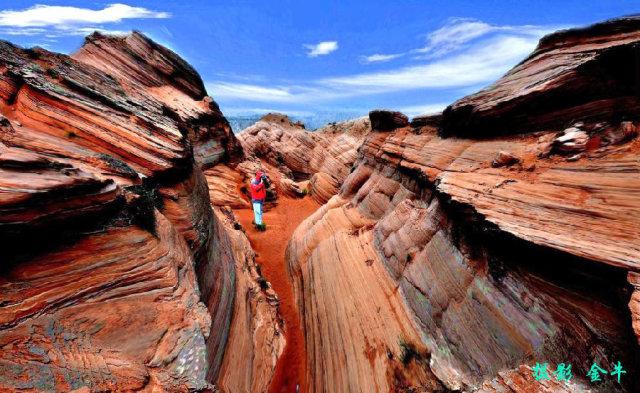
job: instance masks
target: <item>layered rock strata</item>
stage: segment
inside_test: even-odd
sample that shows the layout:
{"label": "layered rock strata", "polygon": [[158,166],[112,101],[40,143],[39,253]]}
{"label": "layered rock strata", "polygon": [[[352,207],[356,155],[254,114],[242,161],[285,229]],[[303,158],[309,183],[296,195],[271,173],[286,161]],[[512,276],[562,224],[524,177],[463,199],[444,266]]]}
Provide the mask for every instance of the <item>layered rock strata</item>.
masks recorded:
{"label": "layered rock strata", "polygon": [[[359,151],[354,171],[346,178],[339,192],[297,229],[289,243],[288,260],[306,333],[309,391],[447,391],[636,391],[639,369],[637,339],[637,273],[639,268],[640,144],[635,120],[620,115],[636,110],[623,80],[608,79],[607,97],[601,96],[601,85],[583,84],[585,72],[600,66],[607,74],[609,54],[624,55],[613,64],[634,62],[631,52],[617,49],[637,43],[637,19],[623,19],[581,30],[565,32],[543,39],[537,51],[491,87],[448,107],[442,118],[422,118],[416,125],[369,133]],[[549,364],[551,373],[559,363],[572,363],[574,377],[569,385],[535,381],[530,372],[536,362]],[[609,371],[620,360],[628,372],[619,384],[614,377],[592,385],[586,376],[594,361]],[[549,64],[539,60],[550,53],[566,53],[558,76]],[[582,101],[552,100],[537,104],[546,93],[569,98],[578,84]],[[584,115],[581,121],[561,121],[567,115]],[[524,129],[518,126],[525,117],[532,120]],[[606,100],[614,106],[589,104]]]}
{"label": "layered rock strata", "polygon": [[[332,196],[336,194],[341,184],[349,173],[356,158],[358,148],[371,128],[369,120],[365,118],[330,124],[311,133],[296,123],[292,123],[286,116],[271,114],[241,132],[238,137],[248,155],[263,159],[280,170],[283,174],[282,178],[297,182],[309,180],[311,196],[320,203],[324,203]],[[285,184],[283,188],[290,188],[293,186]]]}
{"label": "layered rock strata", "polygon": [[[338,123],[311,133],[282,115],[271,114],[240,134],[238,142],[195,71],[178,56],[137,33],[119,38],[92,34],[71,58],[39,49],[25,50],[0,41],[0,244],[4,261],[0,275],[0,391],[208,391],[214,381],[224,392],[262,392],[299,383],[313,392],[463,391],[472,392],[639,391],[640,300],[640,149],[636,63],[640,32],[639,17],[630,17],[544,37],[535,52],[492,86],[451,105],[443,114],[409,120],[399,112],[373,111],[370,118]],[[261,273],[248,233],[268,252],[269,242],[289,240],[248,230],[252,212],[241,210],[244,229],[230,209],[249,209],[246,184],[258,168],[268,169],[275,184],[269,189],[267,209],[287,200],[269,213],[283,215],[307,202],[303,216],[317,207],[304,194],[324,204],[294,231],[285,255],[297,299],[298,314],[287,308],[286,318],[300,317],[302,339],[291,340],[294,324],[284,325],[279,297]],[[571,382],[538,381],[532,376],[535,363],[548,364],[550,374],[560,362],[574,366]],[[591,384],[586,375],[594,361],[609,371],[620,361],[628,373]],[[307,355],[293,382],[278,361]],[[306,345],[285,357],[287,340]],[[278,243],[278,261],[269,261],[276,275],[283,243]]]}
{"label": "layered rock strata", "polygon": [[68,391],[85,387],[92,391],[130,391],[160,389],[179,391],[207,389],[219,369],[230,323],[233,294],[233,263],[216,257],[219,252],[214,243],[214,218],[202,169],[231,159],[242,151],[216,104],[207,96],[200,78],[192,68],[172,52],[137,33],[117,38],[96,34],[88,37],[83,47],[71,57],[36,48],[25,50],[0,41],[0,240],[4,252],[0,282],[0,391]]}
{"label": "layered rock strata", "polygon": [[260,267],[256,262],[256,256],[245,233],[231,211],[225,207],[215,207],[214,212],[217,218],[217,224],[222,226],[218,232],[221,238],[217,246],[226,253],[225,257],[234,262],[234,270],[231,274],[235,276],[235,304],[229,339],[226,346],[222,365],[216,385],[224,392],[267,392],[274,375],[277,362],[283,351],[286,341],[283,333],[284,329],[278,309],[279,300],[277,295],[262,275]]}

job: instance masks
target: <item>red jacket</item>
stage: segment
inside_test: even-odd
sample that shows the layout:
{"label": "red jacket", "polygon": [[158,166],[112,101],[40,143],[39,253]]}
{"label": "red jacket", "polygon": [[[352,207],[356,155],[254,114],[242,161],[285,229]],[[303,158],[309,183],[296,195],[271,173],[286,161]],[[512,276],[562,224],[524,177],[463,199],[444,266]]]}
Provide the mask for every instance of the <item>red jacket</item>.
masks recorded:
{"label": "red jacket", "polygon": [[266,198],[266,188],[264,183],[261,179],[257,178],[251,181],[250,189],[250,193],[252,201],[260,201],[264,202]]}

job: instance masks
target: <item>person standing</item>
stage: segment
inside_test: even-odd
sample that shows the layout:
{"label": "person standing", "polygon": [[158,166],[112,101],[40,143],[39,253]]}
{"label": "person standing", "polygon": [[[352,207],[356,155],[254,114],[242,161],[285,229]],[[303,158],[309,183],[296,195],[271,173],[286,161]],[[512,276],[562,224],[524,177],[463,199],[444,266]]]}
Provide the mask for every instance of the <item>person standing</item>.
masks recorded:
{"label": "person standing", "polygon": [[251,181],[250,190],[254,214],[254,224],[257,229],[261,231],[266,230],[266,226],[263,222],[262,214],[263,212],[263,207],[266,197],[266,189],[268,186],[268,179],[265,173],[258,169],[253,180]]}

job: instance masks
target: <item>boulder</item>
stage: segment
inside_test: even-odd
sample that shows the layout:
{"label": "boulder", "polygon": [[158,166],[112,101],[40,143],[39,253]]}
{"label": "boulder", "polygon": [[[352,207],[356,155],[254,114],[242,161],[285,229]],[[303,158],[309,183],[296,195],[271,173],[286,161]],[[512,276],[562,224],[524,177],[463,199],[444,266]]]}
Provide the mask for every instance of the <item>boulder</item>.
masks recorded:
{"label": "boulder", "polygon": [[492,167],[497,167],[510,166],[519,162],[521,160],[516,156],[509,152],[504,151],[500,151],[496,156],[492,162]]}
{"label": "boulder", "polygon": [[579,128],[574,126],[566,129],[553,141],[553,150],[562,154],[573,154],[582,152],[587,149],[587,144],[589,141],[589,135],[584,131]]}
{"label": "boulder", "polygon": [[384,110],[374,110],[369,113],[369,118],[371,122],[372,130],[377,131],[390,131],[399,128],[405,127],[409,125],[409,121],[407,116],[400,112]]}
{"label": "boulder", "polygon": [[439,114],[421,115],[413,118],[410,123],[411,127],[416,128],[427,127],[427,126],[436,128],[440,127],[442,120],[442,115],[440,112]]}

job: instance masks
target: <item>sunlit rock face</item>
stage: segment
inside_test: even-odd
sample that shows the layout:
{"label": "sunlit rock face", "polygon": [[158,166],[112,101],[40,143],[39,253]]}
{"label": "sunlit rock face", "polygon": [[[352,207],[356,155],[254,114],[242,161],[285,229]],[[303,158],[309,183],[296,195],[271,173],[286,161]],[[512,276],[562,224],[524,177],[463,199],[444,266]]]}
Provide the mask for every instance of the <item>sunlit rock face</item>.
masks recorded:
{"label": "sunlit rock face", "polygon": [[[207,96],[200,77],[190,66],[172,52],[137,33],[115,38],[95,34],[88,37],[83,47],[71,57],[37,49],[25,50],[0,41],[0,242],[2,246],[2,271],[0,275],[0,390],[65,391],[86,387],[93,391],[127,391],[160,388],[176,392],[207,388],[218,372],[230,322],[233,292],[232,262],[216,258],[214,218],[202,169],[231,160],[242,151],[216,104]],[[216,277],[203,277],[203,271]]]}
{"label": "sunlit rock face", "polygon": [[[346,178],[338,193],[298,228],[289,243],[288,258],[305,330],[310,391],[382,392],[424,388],[429,391],[637,391],[640,369],[637,344],[640,255],[640,144],[634,97],[629,96],[625,80],[612,77],[608,55],[623,56],[612,65],[631,64],[637,59],[627,49],[640,40],[638,19],[624,19],[544,38],[535,53],[489,88],[459,101],[446,110],[442,119],[423,117],[412,126],[369,133],[359,149],[354,171]],[[531,368],[537,362],[548,363],[552,372],[558,363],[572,363],[574,377],[568,386],[552,381],[535,382]],[[593,385],[586,376],[594,361],[610,371],[619,360],[630,376],[619,384],[614,377]],[[600,84],[585,83],[594,68],[610,76],[605,98]],[[580,101],[542,100],[547,97],[580,97]]]}

